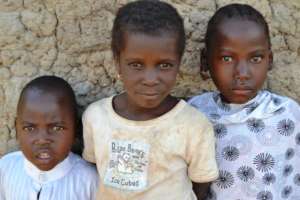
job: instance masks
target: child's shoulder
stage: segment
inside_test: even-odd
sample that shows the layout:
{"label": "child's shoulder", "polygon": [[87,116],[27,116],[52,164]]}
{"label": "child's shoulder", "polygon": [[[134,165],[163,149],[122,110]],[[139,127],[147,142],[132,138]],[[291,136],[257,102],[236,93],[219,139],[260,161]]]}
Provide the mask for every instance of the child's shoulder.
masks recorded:
{"label": "child's shoulder", "polygon": [[217,93],[218,92],[207,92],[191,97],[188,101],[189,104],[195,107],[199,107],[197,105],[204,103],[202,102],[207,102],[211,100]]}
{"label": "child's shoulder", "polygon": [[298,117],[299,115],[300,117],[300,106],[298,102],[297,102],[293,99],[289,97],[281,95],[271,92],[272,98],[275,104],[279,106],[283,106],[290,114],[296,113]]}
{"label": "child's shoulder", "polygon": [[203,101],[211,98],[218,93],[215,92],[205,92],[198,95],[196,95],[190,98],[188,101],[189,104],[192,104],[199,101]]}
{"label": "child's shoulder", "polygon": [[270,93],[272,96],[273,101],[275,101],[275,103],[279,105],[281,104],[288,105],[290,107],[299,109],[300,107],[298,102],[297,102],[293,99],[289,97],[277,94],[278,93],[271,92]]}
{"label": "child's shoulder", "polygon": [[79,156],[73,153],[70,153],[70,157],[73,164],[73,170],[79,173],[74,173],[76,174],[83,177],[83,178],[89,176],[87,177],[91,177],[98,176],[97,172],[96,167],[95,165],[88,162]]}
{"label": "child's shoulder", "polygon": [[111,103],[113,96],[109,96],[111,97],[106,97],[91,103],[92,104],[89,104],[86,110],[87,111],[88,111],[101,108],[104,107],[105,107]]}
{"label": "child's shoulder", "polygon": [[21,151],[14,151],[16,152],[11,152],[6,154],[2,157],[1,157],[0,161],[3,162],[4,160],[4,162],[6,161],[23,159],[24,156],[23,155]]}
{"label": "child's shoulder", "polygon": [[21,161],[23,162],[24,157],[21,151],[15,151],[17,152],[12,152],[7,154],[2,157],[1,156],[0,163],[0,168],[4,168],[9,165],[14,164],[14,165]]}
{"label": "child's shoulder", "polygon": [[[181,115],[185,120],[186,121],[191,124],[197,124],[201,125],[205,124],[210,123],[206,116],[200,111],[196,108],[189,104],[190,103],[185,102],[185,108],[182,112]],[[199,123],[199,121],[201,122],[203,123]]]}
{"label": "child's shoulder", "polygon": [[111,109],[108,108],[112,106],[112,102],[113,96],[109,96],[111,97],[108,97],[98,100],[94,102],[89,105],[88,106],[85,111],[84,110],[83,116],[87,115],[91,115],[95,114],[98,115],[103,112],[107,112],[106,111]]}

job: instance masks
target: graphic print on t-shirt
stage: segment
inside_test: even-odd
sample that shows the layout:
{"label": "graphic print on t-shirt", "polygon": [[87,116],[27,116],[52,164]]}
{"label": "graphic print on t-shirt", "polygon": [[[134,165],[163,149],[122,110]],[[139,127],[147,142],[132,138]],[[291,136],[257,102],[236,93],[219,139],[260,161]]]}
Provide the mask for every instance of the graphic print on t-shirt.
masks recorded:
{"label": "graphic print on t-shirt", "polygon": [[149,148],[149,144],[147,144],[140,142],[124,140],[112,140],[109,146],[110,158],[108,166],[106,172],[104,180],[104,184],[110,186],[126,190],[140,190],[146,187],[147,183],[147,172],[148,164]]}

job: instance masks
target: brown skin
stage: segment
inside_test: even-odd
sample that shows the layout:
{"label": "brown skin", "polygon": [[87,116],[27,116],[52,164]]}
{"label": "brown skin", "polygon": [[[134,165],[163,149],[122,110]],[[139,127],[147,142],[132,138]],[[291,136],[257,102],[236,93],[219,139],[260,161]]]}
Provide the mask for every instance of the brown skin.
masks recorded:
{"label": "brown skin", "polygon": [[207,64],[212,78],[216,86],[221,93],[223,100],[228,103],[242,104],[247,102],[256,96],[257,92],[261,89],[266,78],[268,70],[272,63],[273,57],[267,37],[262,27],[256,23],[251,21],[235,19],[228,19],[221,23],[218,27],[214,37],[215,39],[212,43],[209,52],[205,52],[202,63]]}
{"label": "brown skin", "polygon": [[208,190],[210,185],[210,183],[197,183],[193,182],[193,191],[194,191],[196,195],[198,200],[204,200],[207,195]]}
{"label": "brown skin", "polygon": [[75,123],[74,114],[70,105],[68,98],[64,97],[63,94],[58,94],[54,92],[48,93],[43,92],[38,89],[31,89],[25,93],[19,105],[16,122],[17,138],[19,142],[21,150],[27,159],[38,168],[43,171],[49,171],[66,158],[70,151],[73,143],[75,131]]}
{"label": "brown skin", "polygon": [[169,95],[171,90],[175,84],[180,62],[180,57],[177,52],[177,38],[172,34],[165,33],[157,36],[151,36],[140,33],[134,34],[124,34],[124,48],[121,50],[119,58],[117,62],[117,70],[124,85],[125,93],[116,96],[113,101],[115,111],[120,115],[128,119],[139,121],[152,119],[162,115],[172,109],[177,104],[178,100],[175,98]]}

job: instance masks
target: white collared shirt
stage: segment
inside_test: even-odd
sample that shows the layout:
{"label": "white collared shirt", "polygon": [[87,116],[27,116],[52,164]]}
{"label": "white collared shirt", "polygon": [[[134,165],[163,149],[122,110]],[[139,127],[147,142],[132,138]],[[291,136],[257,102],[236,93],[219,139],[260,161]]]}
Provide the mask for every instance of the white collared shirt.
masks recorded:
{"label": "white collared shirt", "polygon": [[98,175],[94,166],[88,163],[75,154],[70,153],[68,157],[49,171],[42,171],[40,170],[25,158],[22,152],[18,151],[6,155],[0,159],[0,200],[91,200],[95,199],[96,192],[98,184]]}

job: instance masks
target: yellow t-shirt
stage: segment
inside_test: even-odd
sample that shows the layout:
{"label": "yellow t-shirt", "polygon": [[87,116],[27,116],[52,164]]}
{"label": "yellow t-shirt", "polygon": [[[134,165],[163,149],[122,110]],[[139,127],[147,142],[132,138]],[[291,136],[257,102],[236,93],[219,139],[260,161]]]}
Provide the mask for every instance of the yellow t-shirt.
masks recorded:
{"label": "yellow t-shirt", "polygon": [[98,194],[98,199],[105,200],[121,200],[125,199],[136,200],[195,200],[196,197],[192,189],[192,182],[209,182],[214,180],[218,177],[218,172],[215,157],[215,140],[212,126],[205,116],[182,100],[170,111],[159,117],[151,120],[143,121],[134,121],[126,119],[120,116],[113,110],[112,103],[113,96],[93,103],[88,107],[83,116],[84,147],[83,157],[90,162],[96,163],[100,178],[100,184]]}

